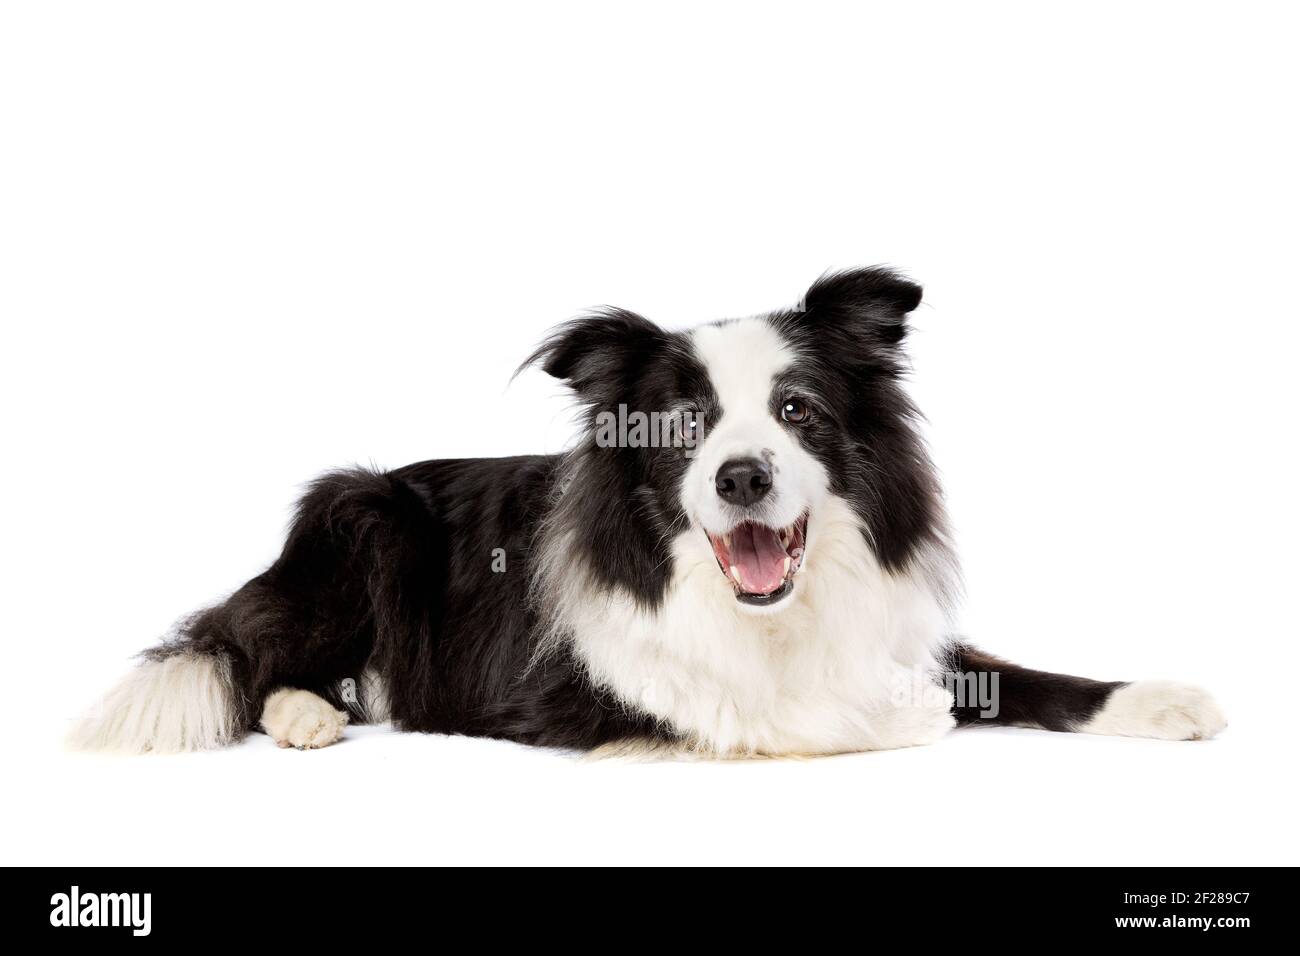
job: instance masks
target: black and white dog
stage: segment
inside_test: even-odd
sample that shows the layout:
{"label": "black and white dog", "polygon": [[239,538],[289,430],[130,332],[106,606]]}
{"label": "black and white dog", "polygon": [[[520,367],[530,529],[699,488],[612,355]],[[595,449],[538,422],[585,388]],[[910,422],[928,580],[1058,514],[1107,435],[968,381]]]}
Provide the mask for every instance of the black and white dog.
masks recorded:
{"label": "black and white dog", "polygon": [[[349,720],[390,721],[403,730],[484,736],[575,749],[649,745],[717,755],[822,754],[930,744],[958,723],[987,723],[1173,739],[1209,738],[1225,725],[1216,703],[1199,688],[1165,682],[1105,682],[1026,670],[988,656],[953,638],[949,621],[957,584],[938,483],[915,427],[916,411],[900,384],[906,316],[921,302],[921,288],[884,268],[830,274],[812,285],[798,308],[671,333],[626,310],[608,309],[558,329],[528,360],[569,385],[586,410],[583,438],[565,455],[427,461],[390,472],[340,471],[318,479],[303,499],[280,559],[224,602],[189,619],[75,729],[74,741],[85,747],[139,752],[202,749],[230,743],[259,727],[281,745],[315,749],[339,740]],[[959,691],[975,684],[997,692],[974,702]]]}

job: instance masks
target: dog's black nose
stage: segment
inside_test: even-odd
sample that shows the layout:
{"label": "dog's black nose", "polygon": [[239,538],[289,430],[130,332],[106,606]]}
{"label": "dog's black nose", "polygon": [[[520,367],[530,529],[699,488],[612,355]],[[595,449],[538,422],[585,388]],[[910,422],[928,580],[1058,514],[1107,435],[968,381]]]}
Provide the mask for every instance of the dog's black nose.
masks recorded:
{"label": "dog's black nose", "polygon": [[715,483],[718,495],[727,501],[740,506],[748,506],[767,494],[772,484],[771,470],[767,464],[756,458],[731,459],[720,466],[715,479]]}

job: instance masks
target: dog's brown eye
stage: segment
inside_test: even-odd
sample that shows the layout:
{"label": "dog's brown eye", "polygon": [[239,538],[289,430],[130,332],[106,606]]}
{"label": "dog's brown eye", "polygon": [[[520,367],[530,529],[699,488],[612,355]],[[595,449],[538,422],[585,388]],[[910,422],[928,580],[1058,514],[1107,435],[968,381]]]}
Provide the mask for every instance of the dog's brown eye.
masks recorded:
{"label": "dog's brown eye", "polygon": [[688,410],[681,413],[677,422],[679,434],[682,439],[688,441],[698,440],[701,436],[703,431],[701,426],[700,413],[694,410]]}
{"label": "dog's brown eye", "polygon": [[784,401],[781,411],[781,416],[784,421],[794,424],[800,424],[807,420],[809,413],[808,407],[802,400],[795,398],[789,398]]}

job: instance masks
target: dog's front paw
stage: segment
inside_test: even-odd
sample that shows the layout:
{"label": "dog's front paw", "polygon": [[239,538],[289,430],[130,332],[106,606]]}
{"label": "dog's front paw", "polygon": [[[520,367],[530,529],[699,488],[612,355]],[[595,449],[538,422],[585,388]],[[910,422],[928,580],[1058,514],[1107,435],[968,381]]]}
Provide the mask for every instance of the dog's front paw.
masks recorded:
{"label": "dog's front paw", "polygon": [[892,749],[926,745],[936,742],[955,726],[955,719],[951,712],[949,703],[930,706],[910,706],[881,712],[872,716],[871,727],[874,744],[873,749]]}
{"label": "dog's front paw", "polygon": [[1226,719],[1211,695],[1199,687],[1167,681],[1139,681],[1119,687],[1112,693],[1099,713],[1079,729],[1088,733],[1143,737],[1171,740],[1198,740],[1213,737],[1226,726]]}
{"label": "dog's front paw", "polygon": [[265,703],[260,723],[263,730],[282,748],[313,749],[325,747],[341,738],[348,719],[347,713],[336,709],[316,694],[303,690],[283,688],[270,694]]}

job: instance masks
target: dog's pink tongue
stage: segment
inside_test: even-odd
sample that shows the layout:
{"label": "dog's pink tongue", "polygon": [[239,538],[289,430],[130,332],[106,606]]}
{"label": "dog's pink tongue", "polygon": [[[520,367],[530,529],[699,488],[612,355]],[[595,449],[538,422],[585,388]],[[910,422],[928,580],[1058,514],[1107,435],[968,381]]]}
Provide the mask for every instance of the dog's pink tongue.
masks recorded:
{"label": "dog's pink tongue", "polygon": [[787,553],[781,544],[777,533],[765,527],[756,525],[744,525],[732,533],[731,558],[740,575],[742,591],[758,594],[768,594],[779,588],[783,581]]}

